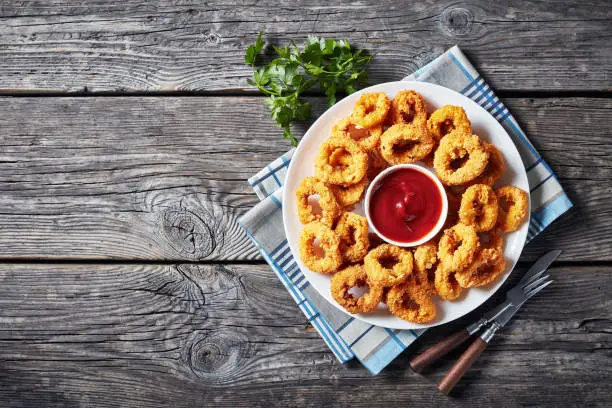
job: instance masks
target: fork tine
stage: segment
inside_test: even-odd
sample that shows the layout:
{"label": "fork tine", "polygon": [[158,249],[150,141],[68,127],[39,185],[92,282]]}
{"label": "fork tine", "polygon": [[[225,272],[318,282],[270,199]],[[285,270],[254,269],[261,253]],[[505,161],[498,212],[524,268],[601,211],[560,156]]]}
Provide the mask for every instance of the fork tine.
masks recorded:
{"label": "fork tine", "polygon": [[523,288],[523,292],[526,294],[539,285],[543,282],[550,277],[550,275],[546,275],[546,276],[540,278],[531,283]]}
{"label": "fork tine", "polygon": [[534,289],[530,292],[527,294],[527,298],[529,298],[533,296],[543,289],[548,286],[554,282],[554,280],[551,280]]}
{"label": "fork tine", "polygon": [[547,270],[554,260],[559,256],[562,251],[558,250],[554,250],[547,253],[537,260],[522,278],[519,282],[519,286],[525,285],[532,281],[537,276],[535,275],[540,275],[543,271]]}
{"label": "fork tine", "polygon": [[521,280],[519,284],[523,287],[527,286],[528,285],[534,281],[547,271],[547,269],[538,272],[530,276],[526,276],[522,279]]}

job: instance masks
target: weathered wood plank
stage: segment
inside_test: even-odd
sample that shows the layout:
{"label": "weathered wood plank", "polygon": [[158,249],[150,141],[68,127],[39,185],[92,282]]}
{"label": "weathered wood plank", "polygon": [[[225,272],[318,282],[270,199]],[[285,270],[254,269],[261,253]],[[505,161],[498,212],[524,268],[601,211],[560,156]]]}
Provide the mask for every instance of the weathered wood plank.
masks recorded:
{"label": "weathered wood plank", "polygon": [[552,7],[546,1],[474,1],[467,5],[448,0],[401,3],[386,1],[370,1],[335,6],[319,1],[305,1],[298,4],[267,1],[239,6],[233,3],[196,4],[192,2],[156,0],[144,3],[133,0],[105,2],[91,0],[75,4],[53,1],[4,2],[0,7],[0,88],[7,90],[112,91],[200,90],[236,90],[245,88],[249,70],[243,63],[244,50],[262,28],[275,42],[302,41],[309,34],[346,39],[377,54],[372,70],[374,83],[399,79],[411,73],[454,44],[459,44],[496,89],[573,89],[610,90],[612,86],[611,69],[612,51],[608,45],[612,34],[610,27],[612,12],[605,1],[582,2],[578,5],[570,0],[559,1]]}
{"label": "weathered wood plank", "polygon": [[[258,256],[235,219],[258,202],[245,180],[289,147],[268,117],[261,99],[256,97],[233,98],[113,98],[0,98],[0,192],[0,258],[219,260],[254,259]],[[565,260],[612,260],[612,230],[609,174],[612,164],[608,135],[612,129],[608,116],[612,101],[607,99],[509,99],[510,108],[525,126],[535,145],[541,150],[560,178],[577,207],[554,226],[546,235],[529,246],[523,259],[531,259],[550,247],[563,248]],[[325,104],[322,99],[314,98],[316,115],[323,111]]]}
{"label": "weathered wood plank", "polygon": [[[372,406],[372,402],[386,406],[426,403],[436,406],[489,406],[502,395],[513,395],[504,400],[504,406],[609,406],[612,400],[609,390],[612,304],[608,295],[612,289],[611,267],[553,267],[554,285],[527,303],[510,325],[502,331],[472,368],[452,399],[444,397],[433,387],[457,357],[456,352],[423,377],[412,372],[407,363],[411,354],[481,314],[478,310],[453,326],[440,328],[427,334],[380,375],[374,378],[356,361],[342,367],[305,320],[285,290],[265,265],[187,265],[165,266],[128,264],[118,265],[4,265],[0,265],[0,398],[3,406],[177,406],[303,406]],[[484,307],[488,308],[502,299],[499,294]],[[522,270],[511,280],[516,281]]]}

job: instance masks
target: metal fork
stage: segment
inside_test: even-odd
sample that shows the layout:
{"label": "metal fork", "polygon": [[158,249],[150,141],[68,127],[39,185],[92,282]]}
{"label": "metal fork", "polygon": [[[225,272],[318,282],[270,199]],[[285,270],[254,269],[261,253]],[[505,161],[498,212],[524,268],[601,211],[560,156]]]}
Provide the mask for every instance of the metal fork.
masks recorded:
{"label": "metal fork", "polygon": [[530,298],[551,284],[554,281],[549,279],[550,275],[542,276],[562,251],[557,250],[548,253],[538,259],[516,286],[507,292],[506,301],[486,314],[477,321],[466,328],[446,338],[411,360],[410,364],[413,369],[418,372],[462,343],[482,328],[488,326],[486,330],[481,334],[454,365],[438,387],[441,391],[448,393],[469,368],[484,349],[495,333],[507,323],[521,306]]}

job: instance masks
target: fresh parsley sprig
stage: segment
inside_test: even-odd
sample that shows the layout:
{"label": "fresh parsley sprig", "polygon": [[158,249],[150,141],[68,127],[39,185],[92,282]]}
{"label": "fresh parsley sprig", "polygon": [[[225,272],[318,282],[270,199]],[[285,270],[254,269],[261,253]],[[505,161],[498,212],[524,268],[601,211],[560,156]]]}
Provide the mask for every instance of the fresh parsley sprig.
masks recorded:
{"label": "fresh parsley sprig", "polygon": [[271,112],[271,116],[283,130],[283,137],[290,140],[292,145],[297,145],[297,140],[291,132],[291,126],[293,122],[310,118],[312,105],[299,97],[303,92],[313,87],[317,86],[326,93],[329,107],[336,102],[336,93],[341,92],[348,94],[355,92],[358,86],[367,82],[368,73],[365,69],[373,57],[362,50],[354,50],[348,42],[343,40],[325,39],[313,36],[309,36],[302,51],[293,41],[289,45],[282,47],[272,46],[278,57],[265,65],[257,68],[258,57],[264,49],[265,43],[262,39],[263,32],[260,32],[255,43],[247,48],[244,62],[253,68],[253,78],[247,82],[267,96],[264,102]]}

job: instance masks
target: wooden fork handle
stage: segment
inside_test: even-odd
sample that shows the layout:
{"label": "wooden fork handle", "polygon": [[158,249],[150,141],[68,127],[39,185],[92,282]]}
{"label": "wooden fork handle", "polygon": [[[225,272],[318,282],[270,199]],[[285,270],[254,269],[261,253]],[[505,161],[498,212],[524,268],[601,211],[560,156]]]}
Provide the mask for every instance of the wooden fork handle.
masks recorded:
{"label": "wooden fork handle", "polygon": [[453,388],[473,364],[486,347],[488,343],[478,336],[475,340],[462,355],[459,359],[452,367],[446,375],[438,385],[438,389],[445,394],[449,394]]}
{"label": "wooden fork handle", "polygon": [[466,328],[447,337],[428,349],[422,353],[416,356],[410,361],[410,365],[413,370],[417,372],[421,372],[427,366],[448,353],[469,338],[470,334]]}

